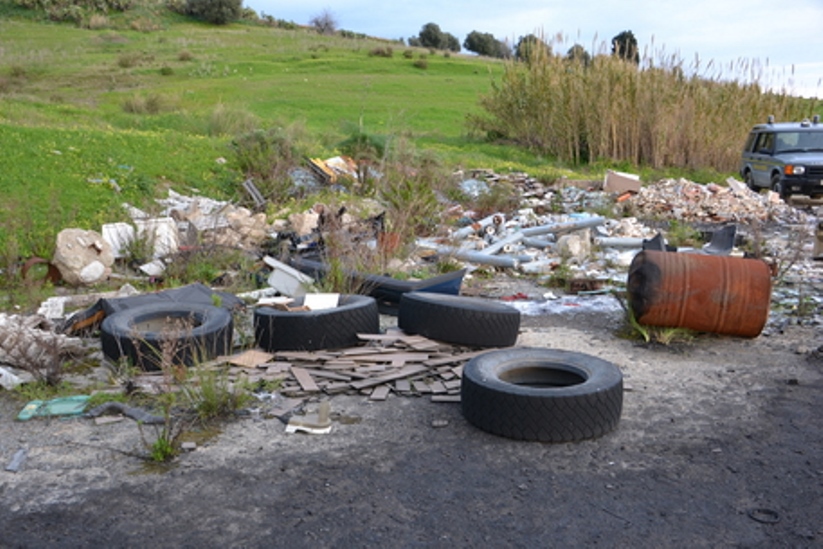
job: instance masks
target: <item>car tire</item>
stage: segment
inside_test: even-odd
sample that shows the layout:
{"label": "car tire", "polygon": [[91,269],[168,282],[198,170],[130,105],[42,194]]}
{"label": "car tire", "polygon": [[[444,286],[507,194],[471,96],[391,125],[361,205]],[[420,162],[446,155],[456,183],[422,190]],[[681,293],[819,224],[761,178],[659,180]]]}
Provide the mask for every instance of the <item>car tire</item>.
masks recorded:
{"label": "car tire", "polygon": [[745,182],[749,189],[755,192],[760,192],[760,190],[755,183],[751,170],[746,170],[744,176]]}
{"label": "car tire", "polygon": [[789,195],[785,189],[785,185],[781,182],[779,174],[773,174],[771,178],[771,190],[777,193],[784,201],[788,199]]}
{"label": "car tire", "polygon": [[146,371],[161,370],[165,364],[190,366],[230,352],[232,347],[233,321],[231,313],[226,309],[209,305],[173,303],[161,304],[154,303],[122,310],[106,317],[101,324],[101,342],[104,355],[112,361],[117,361],[125,357],[135,366]]}
{"label": "car tire", "polygon": [[[377,303],[372,297],[352,294],[341,294],[337,308],[312,311],[285,311],[267,307],[258,307],[254,312],[254,325],[255,339],[258,346],[267,352],[282,351],[310,351],[324,349],[335,349],[357,345],[360,341],[357,334],[362,333],[379,333],[379,315]],[[298,308],[303,302],[303,298],[297,298],[290,305]]]}
{"label": "car tire", "polygon": [[623,387],[622,374],[617,366],[599,358],[572,351],[534,348],[516,348],[488,352],[471,359],[463,369],[461,388],[461,406],[463,415],[469,423],[489,433],[518,440],[550,442],[570,442],[599,437],[615,429],[621,416],[623,399]]}
{"label": "car tire", "polygon": [[511,306],[478,298],[423,292],[411,292],[402,295],[398,313],[398,325],[405,333],[422,335],[429,338],[453,344],[477,347],[504,347],[514,345],[518,337],[520,324],[520,312]]}

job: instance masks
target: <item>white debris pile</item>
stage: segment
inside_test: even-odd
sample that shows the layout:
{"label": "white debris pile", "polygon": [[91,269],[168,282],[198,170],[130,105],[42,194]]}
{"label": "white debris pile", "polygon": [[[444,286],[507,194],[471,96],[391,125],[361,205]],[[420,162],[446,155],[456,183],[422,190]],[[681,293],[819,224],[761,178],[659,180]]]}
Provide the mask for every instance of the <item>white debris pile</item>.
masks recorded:
{"label": "white debris pile", "polygon": [[627,202],[631,205],[634,214],[640,217],[673,219],[685,221],[715,223],[734,222],[750,224],[754,222],[781,222],[796,223],[804,221],[805,215],[784,202],[776,193],[770,192],[762,195],[750,190],[743,183],[731,178],[727,182],[729,186],[725,187],[712,183],[704,185],[681,179],[666,179],[641,188],[638,193]]}
{"label": "white debris pile", "polygon": [[50,367],[59,369],[59,362],[62,358],[82,353],[84,349],[82,340],[53,332],[50,320],[40,315],[11,315],[0,312],[0,362],[22,370],[28,371],[36,375],[43,372],[48,372]]}
{"label": "white debris pile", "polygon": [[[254,213],[248,209],[234,205],[229,202],[219,201],[205,197],[189,197],[169,189],[168,198],[156,200],[163,208],[156,220],[172,220],[177,225],[180,244],[189,246],[204,243],[247,249],[256,248],[265,240],[271,231],[264,213]],[[139,223],[144,223],[151,218],[148,214],[130,206],[126,205],[133,220]]]}

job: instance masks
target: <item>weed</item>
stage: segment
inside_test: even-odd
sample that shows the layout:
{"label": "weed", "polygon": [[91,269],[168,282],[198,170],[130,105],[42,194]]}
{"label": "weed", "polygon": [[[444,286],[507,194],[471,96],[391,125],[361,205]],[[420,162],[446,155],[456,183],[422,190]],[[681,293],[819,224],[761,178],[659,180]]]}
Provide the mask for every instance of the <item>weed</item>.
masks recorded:
{"label": "weed", "polygon": [[425,58],[421,57],[413,62],[413,66],[416,68],[423,70],[427,70],[429,67],[428,60]]}
{"label": "weed", "polygon": [[132,52],[126,52],[119,55],[117,59],[117,65],[121,68],[127,69],[128,68],[132,68],[137,66],[141,63],[142,59],[142,55],[138,53]]}
{"label": "weed", "polygon": [[110,26],[110,22],[108,17],[104,15],[100,14],[93,14],[89,19],[87,24],[87,28],[94,30],[99,30],[108,28]]}
{"label": "weed", "polygon": [[569,288],[571,280],[575,277],[570,265],[563,261],[551,266],[551,271],[549,275],[541,280],[542,284],[548,287],[556,288],[560,288],[565,290]]}
{"label": "weed", "polygon": [[62,381],[53,384],[43,380],[37,380],[32,382],[26,383],[19,385],[13,389],[13,393],[17,395],[21,400],[26,402],[34,400],[50,400],[55,398],[69,396],[77,394],[77,390],[73,385],[66,381]]}
{"label": "weed", "polygon": [[182,50],[178,53],[177,57],[179,61],[180,61],[186,62],[194,60],[194,56],[191,51],[187,50]]}
{"label": "weed", "polygon": [[150,93],[146,95],[140,94],[133,95],[122,102],[122,111],[133,114],[158,114],[166,108],[167,100],[164,96],[154,93]]}
{"label": "weed", "polygon": [[115,402],[124,403],[128,401],[128,397],[125,393],[121,392],[114,393],[110,392],[101,391],[92,394],[86,403],[86,410],[90,410],[104,404],[111,402]]}
{"label": "weed", "polygon": [[194,368],[194,373],[181,388],[181,392],[185,401],[201,420],[210,420],[221,417],[225,417],[237,410],[248,405],[254,397],[240,388],[236,388],[230,383],[226,372],[199,366]]}
{"label": "weed", "polygon": [[208,134],[214,136],[243,134],[249,132],[253,132],[259,127],[260,121],[258,117],[247,110],[236,107],[231,107],[223,103],[220,103],[215,106],[210,115],[208,123]]}
{"label": "weed", "polygon": [[701,233],[689,224],[676,220],[672,220],[666,233],[668,244],[677,247],[699,247],[701,244]]}
{"label": "weed", "polygon": [[161,67],[159,71],[160,75],[165,76],[170,76],[174,74],[174,72],[173,68],[167,65],[165,65]]}

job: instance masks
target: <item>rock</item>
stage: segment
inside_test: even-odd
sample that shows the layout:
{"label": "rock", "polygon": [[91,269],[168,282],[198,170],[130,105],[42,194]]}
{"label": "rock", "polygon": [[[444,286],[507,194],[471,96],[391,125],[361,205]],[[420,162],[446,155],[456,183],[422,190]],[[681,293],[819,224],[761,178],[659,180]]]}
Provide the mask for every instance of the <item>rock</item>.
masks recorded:
{"label": "rock", "polygon": [[111,273],[111,267],[114,262],[114,255],[110,244],[104,240],[101,234],[95,231],[78,229],[65,229],[58,234],[55,253],[52,262],[58,269],[66,283],[73,286],[91,285],[106,279]]}
{"label": "rock", "polygon": [[318,227],[320,215],[314,212],[306,212],[304,213],[296,213],[289,216],[289,223],[298,236],[306,236],[312,233],[312,231]]}
{"label": "rock", "polygon": [[587,260],[591,253],[591,241],[588,231],[582,231],[583,234],[578,233],[561,236],[558,240],[556,246],[556,250],[562,258],[572,263],[581,264]]}

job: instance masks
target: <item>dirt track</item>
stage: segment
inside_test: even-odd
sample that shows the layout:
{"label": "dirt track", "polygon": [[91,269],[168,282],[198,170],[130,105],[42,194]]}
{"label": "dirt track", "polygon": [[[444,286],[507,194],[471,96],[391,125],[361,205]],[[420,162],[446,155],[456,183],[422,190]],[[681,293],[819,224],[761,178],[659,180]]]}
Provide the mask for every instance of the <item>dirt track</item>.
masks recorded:
{"label": "dirt track", "polygon": [[[331,410],[355,421],[336,422],[330,435],[286,434],[279,420],[242,420],[226,425],[220,435],[187,454],[168,473],[147,472],[139,460],[119,452],[140,449],[140,434],[132,421],[96,427],[90,420],[13,422],[18,405],[0,395],[0,463],[6,465],[18,447],[27,446],[30,455],[19,473],[0,471],[0,547],[177,547],[476,546],[811,547],[823,545],[823,422],[823,361],[798,350],[814,348],[821,337],[813,328],[790,327],[788,333],[751,340],[705,336],[684,349],[648,348],[613,336],[610,319],[526,317],[519,344],[577,350],[613,360],[624,372],[626,388],[622,420],[617,430],[601,438],[574,444],[521,443],[483,433],[463,421],[459,405],[430,403],[426,398],[395,398],[372,404],[363,397],[334,396]],[[448,420],[446,427],[433,427],[433,420]]]}

